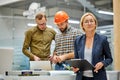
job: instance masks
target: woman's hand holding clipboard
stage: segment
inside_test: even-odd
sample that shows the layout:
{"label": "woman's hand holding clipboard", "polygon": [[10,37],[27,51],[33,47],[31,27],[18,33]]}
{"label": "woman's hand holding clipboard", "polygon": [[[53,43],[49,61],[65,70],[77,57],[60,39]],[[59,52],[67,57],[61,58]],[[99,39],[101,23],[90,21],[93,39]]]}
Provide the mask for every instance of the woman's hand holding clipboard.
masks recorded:
{"label": "woman's hand holding clipboard", "polygon": [[94,66],[86,60],[84,59],[73,59],[65,61],[72,67],[77,68],[79,68],[80,71],[91,70],[95,69],[94,68]]}

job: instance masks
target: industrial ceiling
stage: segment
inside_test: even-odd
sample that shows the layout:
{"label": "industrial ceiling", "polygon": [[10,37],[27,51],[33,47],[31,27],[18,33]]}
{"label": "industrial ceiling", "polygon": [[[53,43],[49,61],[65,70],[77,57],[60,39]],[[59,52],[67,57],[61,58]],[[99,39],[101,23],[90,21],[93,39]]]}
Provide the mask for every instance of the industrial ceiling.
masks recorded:
{"label": "industrial ceiling", "polygon": [[113,12],[113,4],[112,0],[1,0],[0,3],[0,7],[5,7],[17,9],[28,10],[29,6],[32,2],[35,2],[40,3],[40,6],[45,6],[47,8],[52,8],[56,7],[63,8],[67,8],[73,10],[73,9],[77,10],[81,10],[84,14],[84,12],[88,12],[88,11],[93,13],[97,16],[99,23],[99,25],[109,25],[113,24],[113,15],[103,14],[98,13],[97,10],[107,11],[109,12]]}

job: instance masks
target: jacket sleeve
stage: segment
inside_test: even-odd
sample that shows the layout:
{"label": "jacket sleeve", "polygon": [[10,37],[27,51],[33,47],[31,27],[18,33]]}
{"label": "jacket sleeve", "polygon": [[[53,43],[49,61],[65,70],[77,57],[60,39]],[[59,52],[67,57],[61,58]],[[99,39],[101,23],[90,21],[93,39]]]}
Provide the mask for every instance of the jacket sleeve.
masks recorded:
{"label": "jacket sleeve", "polygon": [[107,37],[105,37],[103,41],[103,45],[102,43],[103,47],[103,53],[105,56],[105,60],[101,62],[103,62],[105,67],[106,67],[110,64],[112,63],[113,59],[112,57],[110,48],[109,43],[107,40]]}
{"label": "jacket sleeve", "polygon": [[78,45],[77,47],[79,37],[78,36],[75,40],[74,45],[74,58],[79,58],[77,49]]}

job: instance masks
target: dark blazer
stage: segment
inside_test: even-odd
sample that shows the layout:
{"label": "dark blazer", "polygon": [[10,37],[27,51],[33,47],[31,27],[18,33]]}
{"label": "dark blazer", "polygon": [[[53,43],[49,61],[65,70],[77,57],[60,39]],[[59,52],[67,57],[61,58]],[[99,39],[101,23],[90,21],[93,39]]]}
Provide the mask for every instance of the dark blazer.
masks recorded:
{"label": "dark blazer", "polygon": [[[99,70],[98,73],[93,72],[94,80],[107,80],[106,76],[106,72],[105,68],[106,67],[110,64],[111,64],[113,60],[112,58],[111,51],[109,46],[109,42],[107,41],[107,37],[102,35],[100,35],[96,33],[95,33],[93,45],[92,50],[92,62],[91,62],[95,67],[96,63],[101,62],[103,62],[104,66],[104,67],[101,67],[103,68]],[[85,42],[86,38],[85,33],[84,35],[77,37],[74,44],[74,50],[75,58],[79,59],[77,58],[84,59],[84,54]],[[78,74],[77,72],[76,80],[81,80],[82,76],[82,72],[80,70]]]}

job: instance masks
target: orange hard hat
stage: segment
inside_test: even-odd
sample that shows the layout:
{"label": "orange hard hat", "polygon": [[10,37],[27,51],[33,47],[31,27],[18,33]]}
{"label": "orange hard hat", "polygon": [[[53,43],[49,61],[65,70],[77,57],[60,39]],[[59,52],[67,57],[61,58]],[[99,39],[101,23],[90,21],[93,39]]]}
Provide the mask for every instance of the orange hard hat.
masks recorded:
{"label": "orange hard hat", "polygon": [[67,13],[63,11],[59,11],[55,14],[54,18],[54,22],[57,24],[61,23],[67,20],[68,20],[69,17]]}

